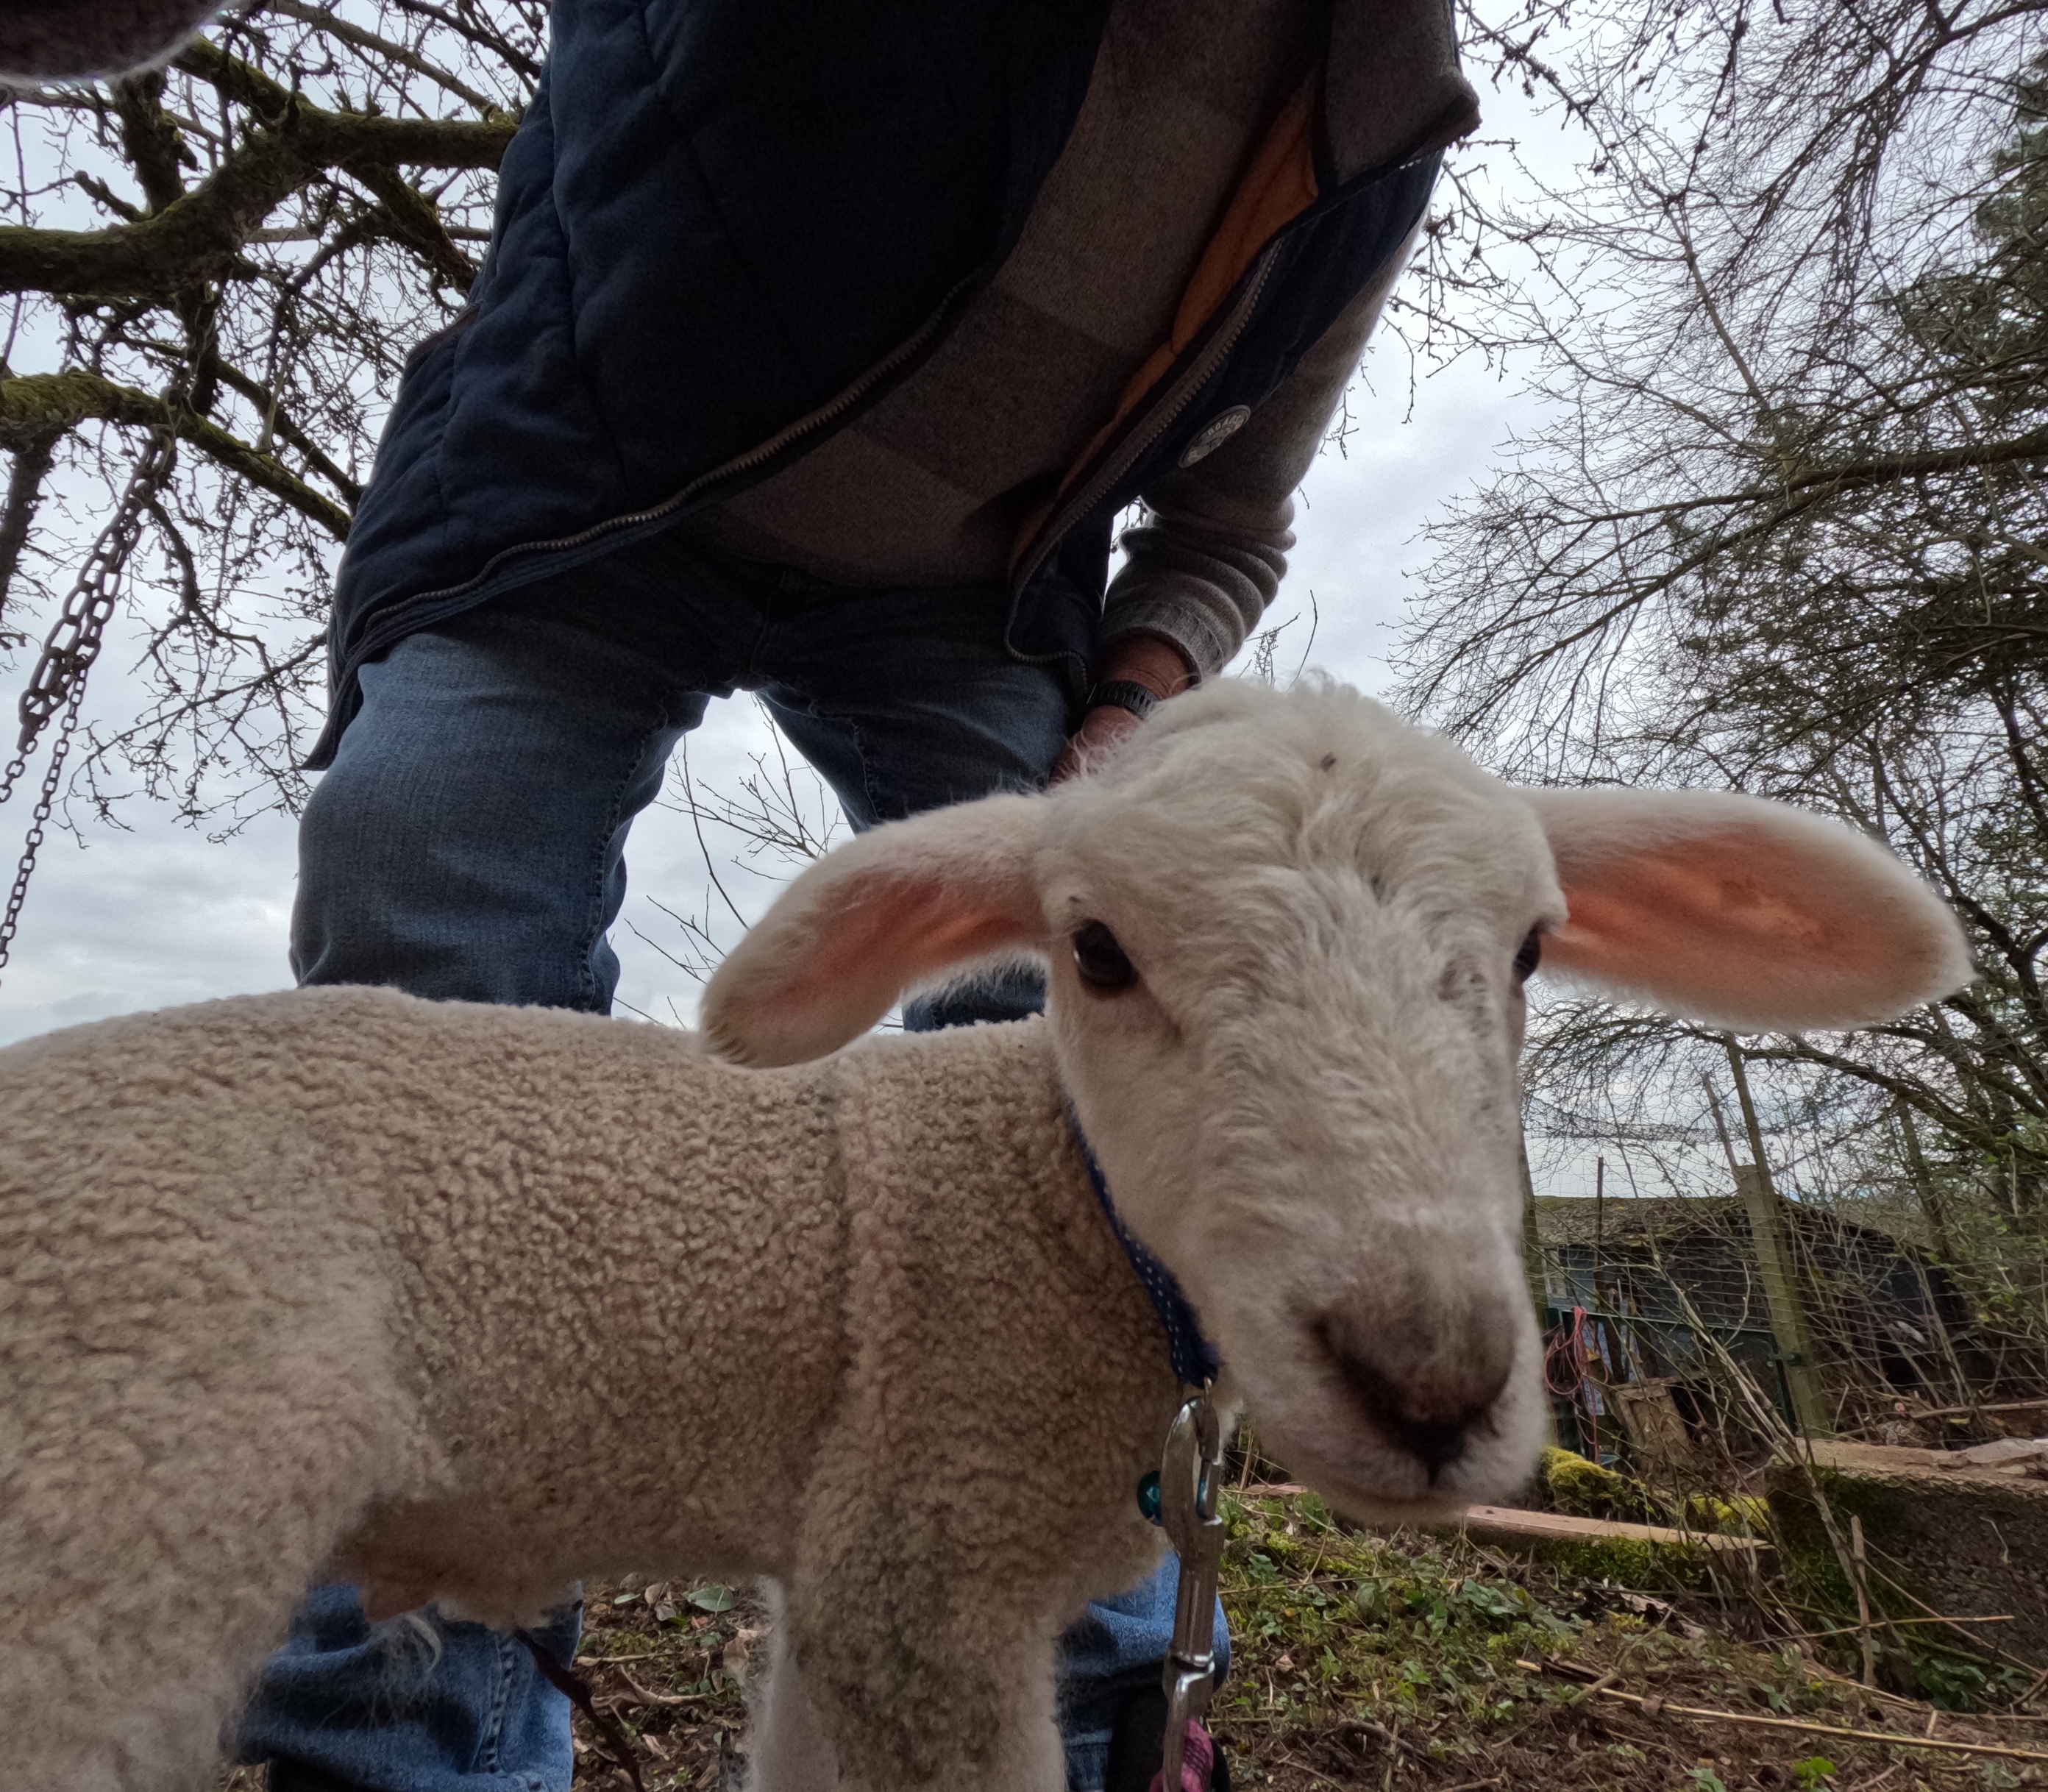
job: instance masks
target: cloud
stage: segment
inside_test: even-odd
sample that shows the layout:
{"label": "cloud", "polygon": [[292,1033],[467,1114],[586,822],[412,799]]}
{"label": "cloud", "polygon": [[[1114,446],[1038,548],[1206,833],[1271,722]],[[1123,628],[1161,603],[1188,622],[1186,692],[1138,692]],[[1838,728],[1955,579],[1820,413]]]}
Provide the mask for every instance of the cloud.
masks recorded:
{"label": "cloud", "polygon": [[1516,386],[1468,357],[1420,384],[1410,404],[1405,351],[1390,336],[1377,347],[1347,397],[1353,427],[1342,446],[1326,447],[1297,498],[1297,547],[1274,613],[1276,620],[1298,612],[1300,619],[1282,638],[1277,659],[1282,675],[1294,670],[1306,647],[1313,592],[1316,635],[1307,663],[1377,695],[1392,681],[1387,661],[1409,594],[1408,574],[1425,557],[1417,535],[1431,514],[1476,484],[1514,421],[1530,413]]}
{"label": "cloud", "polygon": [[[95,827],[78,840],[52,831],[29,889],[12,963],[0,987],[0,1042],[107,1015],[289,985],[284,941],[293,890],[293,828],[285,817],[270,816],[235,840],[218,845],[184,828],[161,809],[137,807],[131,832]],[[11,804],[0,816],[11,821],[18,813]]]}

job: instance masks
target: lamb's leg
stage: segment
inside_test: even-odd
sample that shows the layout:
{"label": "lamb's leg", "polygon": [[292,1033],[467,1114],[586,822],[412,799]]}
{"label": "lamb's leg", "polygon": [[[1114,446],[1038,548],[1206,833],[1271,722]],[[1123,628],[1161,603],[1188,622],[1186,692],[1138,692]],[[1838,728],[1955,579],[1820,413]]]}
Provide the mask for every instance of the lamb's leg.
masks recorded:
{"label": "lamb's leg", "polygon": [[[93,1359],[52,1348],[37,1360],[43,1380],[0,1405],[0,1784],[54,1792],[185,1792],[204,1782],[250,1673],[285,1634],[291,1610],[347,1526],[402,1456],[387,1426],[391,1406],[332,1357],[316,1370],[304,1352],[273,1345],[267,1363],[246,1367],[228,1393],[134,1372],[120,1379],[93,1373]],[[97,1410],[91,1424],[65,1421]]]}
{"label": "lamb's leg", "polygon": [[772,1680],[759,1709],[751,1792],[1064,1792],[1066,1772],[1053,1705],[1053,1624],[1033,1625],[999,1601],[977,1600],[972,1589],[954,1588],[960,1600],[919,1610],[916,1600],[888,1601],[890,1611],[793,1596],[789,1619],[777,1626]]}
{"label": "lamb's leg", "polygon": [[747,1792],[834,1792],[840,1783],[836,1757],[824,1722],[789,1647],[789,1625],[780,1587],[768,1585],[771,1624],[769,1663],[751,1702]]}

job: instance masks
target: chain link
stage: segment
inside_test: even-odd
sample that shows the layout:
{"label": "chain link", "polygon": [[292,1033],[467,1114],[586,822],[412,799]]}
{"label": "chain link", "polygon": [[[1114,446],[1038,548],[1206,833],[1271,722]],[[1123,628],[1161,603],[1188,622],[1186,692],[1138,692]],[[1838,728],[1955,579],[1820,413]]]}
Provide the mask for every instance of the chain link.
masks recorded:
{"label": "chain link", "polygon": [[[52,813],[57,791],[77,723],[86,688],[82,676],[72,683],[21,855],[3,915],[0,915],[0,971],[7,967],[29,885],[45,836],[45,828]],[[10,762],[0,781],[0,805],[7,800],[25,766],[27,749],[24,747]]]}
{"label": "chain link", "polygon": [[171,472],[176,440],[167,433],[157,436],[138,462],[113,516],[94,543],[45,641],[19,706],[20,728],[15,753],[0,774],[0,806],[12,797],[39,737],[53,716],[62,716],[0,923],[0,972],[8,965],[24,902],[79,721],[88,673],[103,644],[104,631],[118,601],[121,576],[139,537],[146,508]]}

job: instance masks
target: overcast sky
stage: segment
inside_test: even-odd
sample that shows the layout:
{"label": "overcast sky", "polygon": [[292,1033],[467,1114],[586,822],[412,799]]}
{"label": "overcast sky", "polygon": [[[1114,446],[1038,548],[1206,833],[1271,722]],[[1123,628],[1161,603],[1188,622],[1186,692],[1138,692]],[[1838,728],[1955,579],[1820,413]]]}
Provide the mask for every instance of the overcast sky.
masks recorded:
{"label": "overcast sky", "polygon": [[[293,824],[271,816],[226,841],[213,841],[139,801],[127,808],[128,832],[87,825],[80,838],[52,832],[33,885],[11,966],[0,979],[0,1043],[107,1015],[229,994],[286,987],[285,937],[294,880]],[[1417,531],[1447,499],[1469,488],[1524,406],[1514,386],[1469,362],[1410,387],[1406,351],[1390,336],[1350,396],[1354,428],[1343,450],[1326,449],[1304,487],[1296,551],[1274,616],[1302,615],[1282,639],[1280,668],[1291,673],[1307,643],[1310,593],[1321,616],[1309,663],[1371,692],[1385,687],[1391,635],[1423,550]],[[703,857],[687,819],[657,808],[636,825],[628,853],[631,886],[614,941],[624,965],[621,1003],[664,1019],[693,1013],[696,985],[634,933],[679,945],[677,927],[650,900],[701,911],[706,882]],[[763,741],[754,708],[743,698],[717,704],[692,747],[693,770],[715,782],[735,778]],[[119,712],[127,682],[122,641],[114,638],[95,675],[87,714]],[[28,818],[26,792],[0,810],[0,874],[11,868]],[[772,886],[743,871],[729,882],[743,909],[757,909]],[[1517,126],[1515,102],[1489,96],[1489,128]],[[11,736],[14,696],[27,665],[17,661],[1,715]]]}

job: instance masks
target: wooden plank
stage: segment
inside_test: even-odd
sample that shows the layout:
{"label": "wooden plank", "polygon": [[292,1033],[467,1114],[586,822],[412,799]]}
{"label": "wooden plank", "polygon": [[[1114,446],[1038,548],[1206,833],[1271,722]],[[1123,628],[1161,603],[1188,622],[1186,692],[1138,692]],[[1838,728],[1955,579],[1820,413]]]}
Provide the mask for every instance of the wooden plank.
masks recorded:
{"label": "wooden plank", "polygon": [[1690,1438],[1671,1392],[1672,1379],[1662,1378],[1607,1386],[1602,1391],[1622,1421],[1636,1459],[1647,1479],[1681,1488],[1698,1480]]}
{"label": "wooden plank", "polygon": [[[1457,1526],[1474,1536],[1504,1538],[1521,1538],[1553,1540],[1627,1539],[1658,1544],[1694,1544],[1716,1550],[1751,1552],[1770,1547],[1767,1539],[1722,1535],[1621,1521],[1600,1520],[1567,1515],[1476,1504],[1468,1508]],[[1297,1483],[1251,1484],[1241,1491],[1251,1497],[1296,1497],[1309,1491]]]}
{"label": "wooden plank", "polygon": [[1657,1545],[1693,1545],[1715,1550],[1752,1552],[1764,1546],[1759,1539],[1685,1530],[1623,1521],[1598,1520],[1575,1515],[1480,1505],[1467,1509],[1461,1526],[1469,1534],[1553,1540],[1629,1540]]}

